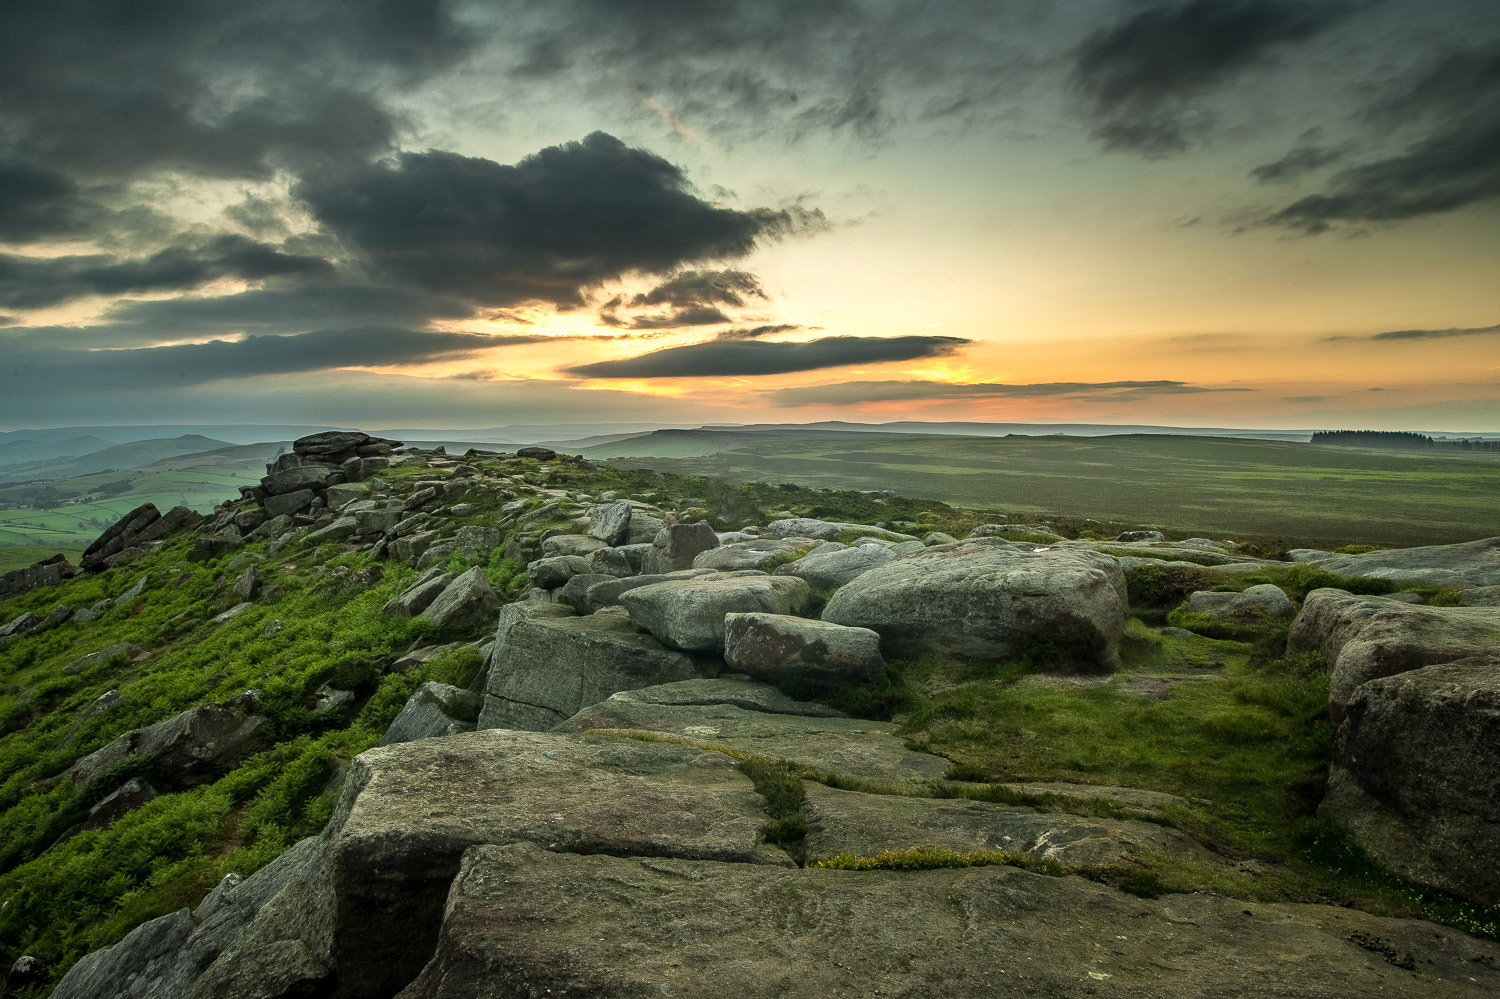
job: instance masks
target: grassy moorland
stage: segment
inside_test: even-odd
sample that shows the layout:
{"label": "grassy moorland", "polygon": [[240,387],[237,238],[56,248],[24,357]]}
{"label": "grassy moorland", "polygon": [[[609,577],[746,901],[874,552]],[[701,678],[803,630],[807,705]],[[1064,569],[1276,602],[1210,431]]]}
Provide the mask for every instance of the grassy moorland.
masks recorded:
{"label": "grassy moorland", "polygon": [[[390,617],[381,610],[417,570],[343,545],[296,541],[273,550],[263,541],[207,562],[186,562],[189,538],[135,562],[6,600],[1,617],[94,605],[151,576],[145,595],[115,603],[92,622],[70,622],[0,648],[0,935],[0,960],[31,953],[43,959],[54,982],[86,951],[118,940],[142,921],[194,903],[226,872],[250,873],[328,821],[347,760],[373,744],[418,685],[429,678],[466,687],[482,666],[473,646],[461,646],[404,674],[389,667],[413,645],[480,639],[486,629],[444,635],[423,619]],[[1274,582],[1299,603],[1312,588],[1332,583],[1380,593],[1396,587],[1391,581],[1343,581],[1304,566],[1282,566],[1251,575],[1179,566],[1136,568],[1130,576],[1131,607],[1121,673],[1088,686],[1048,675],[1049,649],[1031,646],[1004,663],[928,658],[894,663],[878,682],[841,689],[830,700],[853,715],[895,720],[908,743],[950,759],[949,777],[917,792],[1108,816],[1119,810],[1015,788],[1028,781],[1131,786],[1185,797],[1156,818],[1212,846],[1228,863],[1195,863],[1138,850],[1126,863],[1081,873],[1139,895],[1205,891],[1246,900],[1322,902],[1447,923],[1473,933],[1500,937],[1500,907],[1482,907],[1391,877],[1315,815],[1333,744],[1324,663],[1283,657],[1287,623],[1254,619],[1229,625],[1189,616],[1182,605],[1190,592]],[[557,463],[544,475],[535,462],[476,461],[481,469],[522,482],[595,495],[609,489],[647,499],[682,520],[704,517],[721,530],[793,514],[864,523],[879,520],[962,536],[989,516],[924,500]],[[166,793],[111,825],[63,838],[113,784],[78,787],[58,778],[76,760],[127,731],[248,689],[259,691],[264,739],[252,755],[198,787]],[[795,852],[804,826],[797,809],[805,778],[857,789],[859,781],[775,761],[742,760],[768,799],[766,838]],[[495,492],[477,491],[467,523],[493,525],[529,544],[582,511],[583,498],[560,500],[555,517],[522,525],[501,518]],[[500,594],[516,599],[525,584],[524,567],[497,551],[478,563]],[[254,605],[226,621],[215,618],[237,603],[233,581],[249,564],[258,564],[266,591]],[[122,641],[146,651],[66,672],[77,658]],[[319,711],[317,692],[326,686],[353,692],[354,700],[335,712]],[[922,855],[897,859],[918,866],[995,860]],[[402,467],[381,478],[444,477],[449,473]],[[107,691],[119,692],[118,706],[99,714],[89,710]],[[1452,602],[1453,593],[1426,589],[1428,603]],[[449,570],[472,564],[455,554]]]}
{"label": "grassy moorland", "polygon": [[123,515],[146,501],[155,503],[163,512],[180,504],[206,513],[216,504],[238,496],[238,486],[256,484],[279,445],[253,445],[163,459],[136,468],[98,472],[69,478],[0,485],[0,551],[13,546],[28,546],[36,551],[22,564],[28,564],[61,550],[84,547]]}
{"label": "grassy moorland", "polygon": [[1328,546],[1352,543],[1403,545],[1452,543],[1500,534],[1500,455],[1456,452],[1440,454],[1315,445],[1293,442],[1155,435],[981,438],[787,431],[739,433],[681,431],[626,440],[585,452],[625,466],[640,465],[680,474],[718,476],[734,481],[790,481],[806,486],[859,490],[891,489],[898,493],[991,512],[1006,519],[1095,518],[1101,522],[1173,529],[1181,534],[1280,537]]}

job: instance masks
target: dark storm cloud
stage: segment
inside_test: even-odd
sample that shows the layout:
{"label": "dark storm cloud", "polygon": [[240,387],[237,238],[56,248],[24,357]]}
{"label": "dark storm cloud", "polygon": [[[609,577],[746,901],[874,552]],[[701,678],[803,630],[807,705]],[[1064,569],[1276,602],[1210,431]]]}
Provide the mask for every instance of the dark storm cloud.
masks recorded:
{"label": "dark storm cloud", "polygon": [[68,235],[88,229],[90,222],[102,209],[81,194],[76,183],[62,174],[15,162],[0,162],[0,241],[26,241],[49,235]]}
{"label": "dark storm cloud", "polygon": [[286,254],[271,246],[228,234],[199,247],[169,247],[141,260],[121,260],[103,255],[41,258],[28,258],[0,254],[0,304],[20,308],[43,307],[90,295],[116,295],[125,293],[191,289],[224,276],[254,281],[273,277],[331,275],[333,267],[320,257]]}
{"label": "dark storm cloud", "polygon": [[820,404],[833,405],[849,405],[870,402],[934,400],[967,400],[989,398],[1029,398],[1066,397],[1111,402],[1134,401],[1156,396],[1228,391],[1242,392],[1250,389],[1211,389],[1174,381],[1128,381],[1097,383],[1047,383],[1025,384],[988,383],[957,384],[925,380],[903,381],[865,381],[782,389],[770,393],[768,397],[775,405],[786,407]]}
{"label": "dark storm cloud", "polygon": [[388,286],[322,283],[312,283],[290,287],[253,290],[219,297],[120,302],[107,311],[101,323],[77,332],[79,336],[113,337],[119,339],[168,339],[241,332],[256,333],[300,332],[348,322],[363,325],[393,324],[419,326],[435,318],[456,319],[472,317],[473,308],[456,299]]}
{"label": "dark storm cloud", "polygon": [[458,358],[497,347],[534,343],[548,338],[540,335],[490,336],[460,333],[422,333],[388,326],[321,330],[295,336],[254,336],[239,340],[116,350],[61,349],[35,337],[4,337],[6,368],[0,382],[8,396],[117,390],[123,387],[138,391],[232,379],[356,366],[369,367],[412,364]]}
{"label": "dark storm cloud", "polygon": [[473,43],[442,0],[262,0],[248,4],[214,4],[193,0],[127,4],[104,0],[55,0],[47,3],[9,3],[0,8],[0,105],[5,123],[4,157],[77,179],[122,179],[159,169],[209,176],[256,178],[269,176],[273,160],[355,156],[388,147],[395,126],[380,91],[412,85],[467,53]]}
{"label": "dark storm cloud", "polygon": [[581,141],[546,148],[512,166],[440,151],[401,155],[394,164],[366,164],[307,175],[292,191],[323,223],[383,275],[403,283],[496,306],[541,300],[567,308],[583,304],[582,290],[633,271],[666,273],[689,261],[742,257],[762,241],[824,225],[821,213],[798,210],[735,210],[713,205],[694,196],[681,169],[660,157],[597,131]]}
{"label": "dark storm cloud", "polygon": [[785,140],[829,133],[879,143],[895,125],[909,121],[966,123],[1003,116],[1042,62],[1041,45],[1027,49],[1017,39],[1047,14],[1035,4],[992,0],[948,0],[940,5],[913,0],[712,0],[553,0],[517,5],[504,23],[505,37],[514,46],[508,69],[518,80],[584,86],[584,81],[618,92],[622,84],[644,98],[659,98],[692,126],[733,142],[768,135]]}
{"label": "dark storm cloud", "polygon": [[1219,86],[1247,68],[1260,63],[1278,48],[1311,39],[1353,12],[1354,4],[1329,0],[1192,0],[1186,3],[1158,4],[1087,37],[1074,54],[1071,82],[1087,102],[1095,123],[1094,136],[1109,148],[1159,155],[1185,150],[1207,122],[1193,113],[1186,102]]}
{"label": "dark storm cloud", "polygon": [[696,271],[689,270],[673,276],[647,292],[636,294],[630,300],[630,305],[637,307],[668,305],[677,308],[699,305],[719,304],[737,307],[745,307],[748,298],[765,301],[768,297],[758,278],[752,274],[738,270]]}
{"label": "dark storm cloud", "polygon": [[1476,328],[1453,328],[1436,330],[1422,329],[1414,329],[1387,331],[1366,336],[1355,336],[1343,335],[1324,338],[1324,342],[1350,342],[1417,341],[1500,334],[1500,324],[1488,327]]}
{"label": "dark storm cloud", "polygon": [[802,343],[784,343],[753,340],[722,340],[665,348],[632,358],[591,363],[564,369],[566,373],[589,378],[648,378],[769,375],[847,366],[946,356],[972,341],[954,337],[923,336],[877,337],[833,336]]}
{"label": "dark storm cloud", "polygon": [[1314,145],[1300,145],[1290,150],[1279,160],[1256,167],[1250,171],[1250,176],[1260,183],[1278,183],[1288,181],[1331,164],[1345,157],[1347,150],[1339,148],[1327,148]]}
{"label": "dark storm cloud", "polygon": [[793,324],[777,324],[751,327],[739,327],[721,331],[715,339],[722,340],[749,340],[798,330],[804,328],[799,325]]}
{"label": "dark storm cloud", "polygon": [[1268,222],[1316,235],[1340,223],[1389,222],[1452,211],[1500,196],[1500,44],[1445,55],[1391,94],[1371,105],[1362,117],[1372,133],[1386,134],[1401,129],[1420,131],[1400,153],[1354,166],[1336,173],[1325,190],[1300,199],[1269,216]]}
{"label": "dark storm cloud", "polygon": [[601,308],[598,314],[599,320],[608,326],[633,330],[662,330],[701,325],[711,325],[730,322],[729,317],[714,306],[691,306],[670,312],[639,315],[626,319],[618,315],[620,299],[615,299]]}

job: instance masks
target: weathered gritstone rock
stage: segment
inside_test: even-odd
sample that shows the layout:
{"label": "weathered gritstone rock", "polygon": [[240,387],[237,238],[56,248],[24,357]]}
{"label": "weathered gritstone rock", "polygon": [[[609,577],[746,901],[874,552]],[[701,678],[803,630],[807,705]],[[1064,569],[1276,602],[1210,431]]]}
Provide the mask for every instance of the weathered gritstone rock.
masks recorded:
{"label": "weathered gritstone rock", "polygon": [[1369,680],[1356,688],[1345,707],[1336,742],[1328,787],[1319,815],[1340,827],[1382,864],[1405,878],[1489,905],[1500,904],[1500,776],[1500,657],[1492,646],[1489,654]]}
{"label": "weathered gritstone rock", "polygon": [[620,692],[610,696],[609,701],[616,705],[633,704],[686,706],[699,705],[733,705],[747,710],[767,713],[822,718],[842,718],[846,716],[838,710],[813,702],[795,701],[770,684],[752,682],[748,677],[730,674],[712,678],[690,680]]}
{"label": "weathered gritstone rock", "polygon": [[135,546],[140,533],[162,517],[155,504],[146,503],[132,510],[101,534],[85,551],[80,559],[80,569],[87,571],[97,571],[105,566],[106,560],[128,548]]}
{"label": "weathered gritstone rock", "polygon": [[794,576],[804,579],[811,587],[822,589],[840,587],[867,572],[892,561],[897,557],[892,550],[881,546],[861,545],[833,551],[813,552],[799,559],[776,568],[774,574]]}
{"label": "weathered gritstone rock", "polygon": [[696,703],[691,706],[651,702],[627,695],[587,707],[551,731],[558,733],[580,733],[603,728],[654,732],[711,746],[719,745],[750,754],[785,760],[883,785],[924,784],[940,778],[951,767],[946,759],[907,749],[894,724],[850,718],[774,714],[729,703]]}
{"label": "weathered gritstone rock", "polygon": [[28,567],[17,569],[0,576],[0,599],[44,586],[51,586],[73,577],[78,571],[63,554],[57,554]]}
{"label": "weathered gritstone rock", "polygon": [[646,552],[642,562],[642,572],[650,574],[658,574],[694,568],[696,558],[700,553],[719,546],[718,536],[705,521],[690,524],[674,524],[663,528],[657,533],[650,550]]}
{"label": "weathered gritstone rock", "polygon": [[442,592],[418,615],[444,628],[453,628],[477,626],[487,623],[504,603],[491,586],[482,569],[474,567],[459,575],[446,585]]}
{"label": "weathered gritstone rock", "polygon": [[836,592],[824,611],[823,620],[878,631],[886,655],[908,656],[931,652],[973,659],[1001,659],[1043,645],[1070,667],[1086,670],[1113,670],[1119,667],[1118,644],[1123,632],[1127,602],[1124,575],[1114,557],[1077,548],[1034,550],[1032,545],[978,540],[926,549],[865,572]]}
{"label": "weathered gritstone rock", "polygon": [[383,611],[388,614],[410,617],[421,613],[442,593],[455,577],[437,568],[429,571],[409,585],[407,589],[384,605]]}
{"label": "weathered gritstone rock", "polygon": [[285,996],[298,987],[336,998],[391,996],[415,977],[434,952],[450,883],[466,850],[475,845],[531,842],[554,850],[751,864],[773,859],[757,842],[766,817],[761,798],[726,755],[686,747],[598,737],[567,737],[508,731],[483,731],[390,746],[366,752],[353,760],[337,811],[321,839],[320,869],[311,881],[281,895],[197,983],[193,997]]}
{"label": "weathered gritstone rock", "polygon": [[917,540],[911,536],[867,525],[823,521],[818,519],[798,517],[774,520],[767,524],[766,532],[777,538],[800,537],[823,541],[833,541],[846,531],[868,532],[890,540],[904,541]]}
{"label": "weathered gritstone rock", "polygon": [[1474,587],[1500,585],[1500,536],[1461,544],[1419,547],[1372,552],[1358,555],[1339,555],[1311,560],[1309,564],[1344,577],[1362,577],[1409,581],[1430,586],[1461,586]]}
{"label": "weathered gritstone rock", "polygon": [[591,516],[591,524],[588,534],[609,546],[613,546],[624,543],[628,540],[634,511],[628,499],[613,502],[601,503],[593,508]]}
{"label": "weathered gritstone rock", "polygon": [[1415,606],[1380,597],[1356,596],[1338,589],[1318,589],[1309,594],[1290,631],[1286,654],[1293,659],[1313,650],[1321,654],[1330,671],[1330,710],[1334,723],[1341,721],[1347,704],[1361,685],[1371,680],[1429,666],[1487,654],[1500,647],[1500,608]]}
{"label": "weathered gritstone rock", "polygon": [[763,568],[771,561],[795,554],[802,547],[797,543],[776,539],[756,539],[723,543],[719,547],[708,549],[695,556],[692,563],[694,568],[705,568],[720,571],[732,571]]}
{"label": "weathered gritstone rock", "polygon": [[590,574],[590,565],[581,555],[561,555],[537,560],[528,565],[528,578],[532,586],[544,589],[552,589],[562,586],[575,575]]}
{"label": "weathered gritstone rock", "polygon": [[810,596],[807,583],[795,577],[777,577],[755,574],[711,575],[682,580],[673,580],[627,590],[619,595],[620,602],[629,611],[631,620],[671,647],[703,651],[723,649],[725,636],[724,615],[736,612],[793,613],[805,606]]}
{"label": "weathered gritstone rock", "polygon": [[201,974],[245,928],[265,904],[303,871],[309,861],[317,856],[317,839],[311,837],[298,843],[268,865],[244,880],[235,874],[228,875],[194,910],[183,909],[140,925],[117,944],[92,951],[71,968],[52,994],[57,999],[175,999],[187,995]]}
{"label": "weathered gritstone rock", "polygon": [[474,731],[482,703],[481,695],[437,682],[427,682],[420,685],[376,745],[383,746]]}
{"label": "weathered gritstone rock", "polygon": [[[476,847],[467,853],[450,893],[435,954],[400,999],[454,999],[545,994],[600,997],[711,996],[734,999],[787,996],[856,997],[1078,996],[1106,992],[1142,996],[1243,996],[1327,999],[1377,993],[1401,997],[1477,996],[1500,987],[1500,945],[1420,922],[1384,919],[1326,906],[1252,904],[1206,895],[1175,895],[1147,902],[1077,878],[1048,877],[1008,867],[900,872],[779,869],[736,864],[560,854],[520,844]],[[1405,957],[1415,971],[1391,966]]]}
{"label": "weathered gritstone rock", "polygon": [[248,751],[265,719],[236,713],[214,704],[205,704],[145,728],[130,731],[93,753],[79,760],[67,772],[80,790],[127,760],[146,761],[169,787],[190,787],[207,779]]}
{"label": "weathered gritstone rock", "polygon": [[668,650],[650,636],[639,633],[622,614],[599,614],[579,617],[533,615],[515,620],[492,654],[480,727],[545,731],[569,718],[585,706],[602,701],[617,692],[699,677],[699,671],[686,655]]}
{"label": "weathered gritstone rock", "polygon": [[1199,863],[1223,865],[1223,860],[1183,834],[1160,824],[1124,819],[1108,819],[1039,812],[1031,808],[960,799],[938,799],[869,794],[832,789],[808,781],[803,812],[809,826],[805,846],[808,864],[842,854],[871,857],[890,851],[928,847],[968,853],[1001,851],[1057,861],[1070,869],[1124,864],[1138,850],[1148,850]]}
{"label": "weathered gritstone rock", "polygon": [[94,666],[119,658],[135,658],[143,654],[144,650],[130,643],[117,643],[101,650],[78,657],[65,666],[62,671],[63,675],[73,675]]}
{"label": "weathered gritstone rock", "polygon": [[1224,619],[1259,613],[1272,618],[1293,617],[1297,610],[1288,596],[1276,585],[1267,583],[1250,587],[1240,592],[1197,591],[1190,595],[1187,609],[1193,613],[1205,613],[1214,618]]}
{"label": "weathered gritstone rock", "polygon": [[879,634],[864,628],[853,628],[822,621],[812,621],[794,616],[753,613],[730,613],[725,616],[725,661],[730,668],[759,679],[775,682],[786,679],[799,679],[815,685],[827,687],[872,679],[884,674],[885,664],[879,649]]}

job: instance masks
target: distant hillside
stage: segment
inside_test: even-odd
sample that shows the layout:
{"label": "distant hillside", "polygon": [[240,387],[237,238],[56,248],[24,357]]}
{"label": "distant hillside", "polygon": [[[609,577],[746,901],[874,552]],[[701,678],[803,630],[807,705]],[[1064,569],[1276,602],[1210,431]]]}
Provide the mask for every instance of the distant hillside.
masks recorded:
{"label": "distant hillside", "polygon": [[0,469],[0,482],[20,482],[39,479],[56,480],[108,470],[132,469],[171,456],[200,453],[230,446],[227,442],[193,434],[173,438],[139,441],[106,447],[74,458],[37,461],[16,464]]}
{"label": "distant hillside", "polygon": [[91,435],[83,435],[57,440],[39,440],[21,439],[0,441],[0,469],[55,461],[62,458],[74,458],[90,454],[113,446],[113,442]]}
{"label": "distant hillside", "polygon": [[179,504],[206,513],[217,503],[236,496],[240,485],[254,484],[264,473],[264,467],[285,446],[278,443],[233,445],[191,454],[172,454],[139,466],[58,479],[0,485],[0,545],[46,546],[51,550],[86,546],[106,527],[134,508],[149,501],[165,511]]}

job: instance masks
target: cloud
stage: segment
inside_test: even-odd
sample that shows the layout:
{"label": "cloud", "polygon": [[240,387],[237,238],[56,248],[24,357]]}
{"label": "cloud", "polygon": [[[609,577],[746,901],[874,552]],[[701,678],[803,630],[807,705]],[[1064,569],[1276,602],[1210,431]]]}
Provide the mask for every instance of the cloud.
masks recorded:
{"label": "cloud", "polygon": [[1176,381],[1126,381],[1095,383],[1035,383],[1031,384],[977,383],[964,384],[925,380],[903,381],[863,381],[782,389],[769,393],[768,399],[775,405],[785,407],[812,405],[852,405],[870,402],[1000,398],[1095,397],[1102,402],[1136,401],[1154,396],[1253,390],[1242,388],[1217,389],[1195,386]]}
{"label": "cloud", "polygon": [[274,247],[234,235],[219,236],[200,247],[172,246],[139,260],[123,260],[103,255],[37,258],[0,255],[0,304],[24,309],[48,306],[84,296],[191,289],[226,276],[252,281],[284,276],[328,276],[334,269],[324,258],[284,253]]}
{"label": "cloud", "polygon": [[1324,191],[1303,197],[1268,216],[1267,222],[1315,235],[1342,223],[1391,222],[1448,212],[1500,197],[1500,45],[1489,45],[1446,55],[1427,66],[1423,72],[1366,109],[1363,118],[1372,131],[1384,135],[1410,128],[1422,129],[1420,137],[1408,141],[1401,152],[1347,168],[1334,175]]}
{"label": "cloud", "polygon": [[138,348],[95,350],[56,347],[45,337],[4,334],[6,364],[0,385],[12,400],[28,396],[117,390],[146,391],[216,381],[348,367],[372,367],[415,364],[460,358],[498,347],[534,343],[550,339],[542,335],[489,336],[463,333],[422,333],[390,326],[320,330],[293,336],[253,336],[237,340]]}
{"label": "cloud", "polygon": [[597,362],[565,368],[565,373],[588,378],[648,378],[773,375],[837,367],[947,356],[972,341],[954,337],[920,336],[876,337],[833,336],[800,343],[785,343],[754,340],[722,340],[665,348],[627,359]]}
{"label": "cloud", "polygon": [[1031,82],[1044,59],[1045,45],[1025,46],[1018,37],[1043,18],[1034,5],[980,0],[952,0],[938,5],[896,0],[717,0],[708,4],[673,0],[553,0],[541,16],[507,16],[502,60],[510,77],[521,83],[620,91],[621,81],[644,113],[720,137],[729,144],[767,138],[796,141],[812,135],[833,135],[863,143],[881,143],[893,128],[905,122],[966,124],[980,118],[995,120],[1012,110],[1016,94]]}
{"label": "cloud", "polygon": [[267,0],[230,6],[181,2],[123,6],[106,0],[72,0],[45,4],[6,4],[0,19],[0,107],[5,108],[8,157],[36,169],[94,181],[125,179],[164,169],[195,176],[267,178],[277,159],[296,162],[364,154],[390,147],[398,124],[382,92],[403,89],[469,53],[474,40],[442,0],[323,0],[310,4],[289,0]]}
{"label": "cloud", "polygon": [[717,335],[716,340],[751,340],[766,336],[770,336],[802,329],[802,326],[794,324],[776,324],[751,327],[738,327],[722,331]]}
{"label": "cloud", "polygon": [[1282,401],[1290,403],[1315,403],[1327,401],[1330,397],[1322,395],[1309,395],[1305,396],[1283,397]]}
{"label": "cloud", "polygon": [[1427,329],[1414,329],[1387,331],[1365,336],[1340,335],[1323,338],[1323,342],[1353,342],[1414,341],[1500,334],[1500,325],[1478,328],[1454,328],[1433,330]]}
{"label": "cloud", "polygon": [[1256,167],[1250,171],[1250,176],[1262,184],[1285,182],[1322,168],[1344,158],[1349,150],[1345,148],[1328,148],[1306,143],[1293,148],[1277,161]]}
{"label": "cloud", "polygon": [[681,169],[655,154],[629,147],[610,135],[596,131],[581,141],[549,147],[511,166],[442,151],[403,154],[391,163],[360,164],[311,173],[293,187],[293,194],[379,274],[400,283],[497,307],[541,300],[566,308],[582,306],[584,290],[631,272],[668,273],[691,261],[743,257],[760,242],[823,226],[821,213],[797,209],[740,211],[709,204],[693,194]]}
{"label": "cloud", "polygon": [[107,310],[101,323],[74,331],[77,337],[113,338],[113,342],[195,338],[211,334],[300,332],[349,324],[357,326],[421,326],[433,319],[463,319],[475,315],[473,307],[457,299],[398,287],[349,283],[311,283],[303,285],[257,289],[225,296],[120,302]]}
{"label": "cloud", "polygon": [[1244,70],[1267,59],[1276,49],[1310,39],[1332,27],[1355,9],[1353,3],[1288,0],[1191,0],[1185,3],[1158,4],[1088,36],[1073,54],[1072,84],[1084,98],[1095,124],[1093,135],[1108,148],[1159,156],[1185,150],[1207,126],[1208,120],[1188,102],[1229,81]]}
{"label": "cloud", "polygon": [[[758,278],[747,272],[735,270],[703,271],[688,270],[675,275],[650,290],[630,297],[616,296],[605,304],[598,312],[600,321],[610,326],[640,330],[673,328],[724,323],[732,321],[719,306],[744,308],[751,299],[763,301],[769,300]],[[668,310],[622,318],[618,312],[623,308],[659,308],[667,305]]]}

